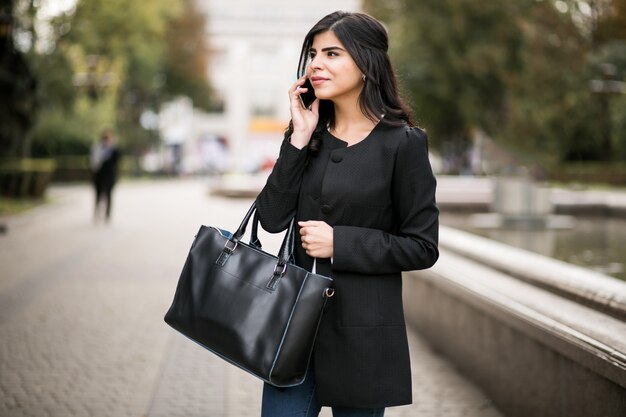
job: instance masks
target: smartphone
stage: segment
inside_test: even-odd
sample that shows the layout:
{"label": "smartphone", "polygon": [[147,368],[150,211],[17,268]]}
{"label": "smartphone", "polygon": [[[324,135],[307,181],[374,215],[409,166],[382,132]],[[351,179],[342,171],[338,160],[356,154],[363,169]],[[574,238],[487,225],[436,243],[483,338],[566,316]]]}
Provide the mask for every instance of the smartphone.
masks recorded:
{"label": "smartphone", "polygon": [[315,100],[316,98],[314,89],[309,79],[307,78],[305,82],[301,87],[308,89],[307,90],[307,91],[300,94],[299,97],[302,104],[304,108],[308,109]]}

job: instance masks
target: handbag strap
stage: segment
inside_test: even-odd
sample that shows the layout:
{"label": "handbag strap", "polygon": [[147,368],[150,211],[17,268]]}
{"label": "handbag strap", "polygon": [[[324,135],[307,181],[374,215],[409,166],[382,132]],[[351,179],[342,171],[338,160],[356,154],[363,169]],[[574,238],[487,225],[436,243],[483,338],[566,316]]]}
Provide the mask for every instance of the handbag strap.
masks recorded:
{"label": "handbag strap", "polygon": [[249,244],[259,249],[262,249],[262,244],[258,237],[258,226],[259,224],[258,213],[255,209],[254,215],[252,221],[252,226],[250,239]]}
{"label": "handbag strap", "polygon": [[293,252],[293,243],[295,231],[294,232],[295,226],[295,218],[292,218],[289,225],[287,232],[284,238],[279,251],[279,259],[285,263],[289,263],[291,256]]}
{"label": "handbag strap", "polygon": [[[256,211],[256,201],[254,201],[246,214],[237,230],[229,240],[233,245],[231,250],[226,244],[225,250],[234,251],[236,245],[245,233],[248,224],[254,213],[250,244],[260,248],[260,242],[257,235],[258,231],[258,217]],[[295,217],[291,219],[291,220],[278,254],[279,261],[278,266],[284,266],[292,259],[295,233]]]}
{"label": "handbag strap", "polygon": [[243,219],[240,225],[233,235],[231,239],[235,242],[238,242],[245,233],[248,224],[252,216],[256,209],[256,202],[253,202],[251,206],[246,214]]}

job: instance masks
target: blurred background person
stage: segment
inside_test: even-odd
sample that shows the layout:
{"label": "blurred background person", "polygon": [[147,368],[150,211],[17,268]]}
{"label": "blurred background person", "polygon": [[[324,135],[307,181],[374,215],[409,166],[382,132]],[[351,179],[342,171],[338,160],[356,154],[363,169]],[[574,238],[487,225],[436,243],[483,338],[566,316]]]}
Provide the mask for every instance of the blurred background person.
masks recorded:
{"label": "blurred background person", "polygon": [[108,223],[110,220],[112,191],[117,179],[118,164],[120,153],[115,143],[115,136],[112,129],[106,129],[102,133],[99,141],[92,146],[90,161],[90,166],[93,176],[93,180],[95,188],[95,200],[94,221],[97,223],[102,216],[101,211],[101,206],[105,205],[104,220]]}

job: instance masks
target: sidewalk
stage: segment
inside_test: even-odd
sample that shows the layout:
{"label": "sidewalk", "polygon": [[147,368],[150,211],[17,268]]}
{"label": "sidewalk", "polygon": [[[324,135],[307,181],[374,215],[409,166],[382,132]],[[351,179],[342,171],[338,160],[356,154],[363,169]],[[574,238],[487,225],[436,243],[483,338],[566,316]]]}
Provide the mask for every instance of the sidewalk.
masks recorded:
{"label": "sidewalk", "polygon": [[[96,226],[91,219],[92,191],[87,185],[52,188],[51,194],[58,202],[19,216],[2,219],[8,225],[8,233],[0,237],[0,417],[40,416],[149,417],[167,416],[242,417],[259,415],[261,382],[210,354],[170,329],[162,319],[171,301],[179,273],[194,235],[201,222],[235,228],[250,203],[249,199],[228,199],[208,196],[208,185],[202,180],[121,183],[115,192],[112,224]],[[414,416],[488,417],[500,415],[485,396],[428,347],[418,335],[410,333],[414,386],[414,405],[389,409],[386,417]],[[280,237],[262,234],[261,238],[267,250],[277,250]],[[330,410],[324,409],[321,416],[330,416]]]}

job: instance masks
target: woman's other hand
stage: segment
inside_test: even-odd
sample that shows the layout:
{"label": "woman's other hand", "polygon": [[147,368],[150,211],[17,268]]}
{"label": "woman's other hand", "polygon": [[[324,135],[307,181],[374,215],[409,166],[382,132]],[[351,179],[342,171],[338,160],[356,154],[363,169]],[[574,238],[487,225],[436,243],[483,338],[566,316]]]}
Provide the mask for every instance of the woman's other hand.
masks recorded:
{"label": "woman's other hand", "polygon": [[305,83],[306,75],[298,79],[289,90],[291,119],[292,119],[294,130],[291,137],[291,143],[300,150],[308,144],[317,124],[319,117],[319,99],[316,99],[312,104],[309,109],[304,108],[300,99],[300,94],[308,90],[301,86]]}
{"label": "woman's other hand", "polygon": [[302,245],[308,256],[319,258],[331,258],[333,255],[333,228],[323,221],[301,221],[297,223],[301,227],[300,232]]}

